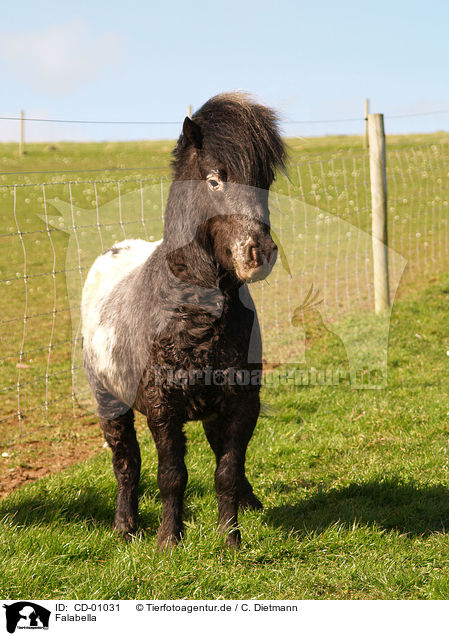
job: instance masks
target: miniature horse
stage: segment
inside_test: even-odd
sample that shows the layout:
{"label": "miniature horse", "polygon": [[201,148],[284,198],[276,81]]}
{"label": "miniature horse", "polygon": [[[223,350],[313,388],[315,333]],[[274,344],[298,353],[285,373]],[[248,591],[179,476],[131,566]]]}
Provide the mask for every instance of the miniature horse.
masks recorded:
{"label": "miniature horse", "polygon": [[167,203],[163,239],[154,243],[131,239],[115,245],[96,260],[88,274],[83,291],[82,302],[84,367],[98,406],[101,427],[112,452],[113,466],[118,485],[114,527],[128,539],[137,531],[138,489],[141,460],[135,431],[133,408],[145,415],[156,446],[158,458],[158,482],[162,503],[162,519],[158,532],[159,548],[176,544],[183,534],[183,498],[188,476],[185,464],[186,441],[183,426],[189,420],[202,420],[205,432],[216,458],[215,485],[218,503],[220,530],[226,534],[226,545],[237,547],[241,539],[237,518],[238,507],[263,508],[245,475],[245,453],[259,416],[262,357],[258,320],[246,283],[266,278],[275,263],[277,248],[270,235],[268,193],[277,169],[285,166],[285,152],[274,111],[237,92],[211,98],[190,118],[185,119],[182,133],[173,152],[173,181]]}

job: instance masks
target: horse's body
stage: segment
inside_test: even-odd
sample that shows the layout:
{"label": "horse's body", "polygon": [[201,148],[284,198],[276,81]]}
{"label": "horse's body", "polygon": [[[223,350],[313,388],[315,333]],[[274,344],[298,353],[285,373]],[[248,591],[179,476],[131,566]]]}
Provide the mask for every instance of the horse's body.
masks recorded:
{"label": "horse's body", "polygon": [[228,544],[238,545],[240,538],[237,522],[237,506],[262,508],[244,474],[245,452],[258,418],[261,365],[260,333],[255,311],[245,283],[266,277],[274,263],[277,251],[269,232],[267,193],[276,167],[283,164],[284,152],[272,111],[234,94],[212,98],[191,120],[187,118],[174,155],[175,178],[167,205],[163,242],[123,241],[98,258],[87,276],[82,302],[85,369],[98,405],[101,425],[113,453],[113,464],[119,487],[115,525],[127,537],[137,529],[137,489],[140,471],[140,455],[133,424],[133,408],[146,415],[159,457],[158,480],[163,506],[162,522],[158,534],[160,546],[176,543],[182,535],[182,505],[186,482],[184,422],[200,418],[217,460],[215,479],[221,529],[228,531]]}

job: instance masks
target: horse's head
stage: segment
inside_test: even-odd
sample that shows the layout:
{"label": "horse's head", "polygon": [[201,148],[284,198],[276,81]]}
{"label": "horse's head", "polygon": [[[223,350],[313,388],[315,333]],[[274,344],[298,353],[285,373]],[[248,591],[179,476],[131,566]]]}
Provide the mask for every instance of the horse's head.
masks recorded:
{"label": "horse's head", "polygon": [[271,236],[268,201],[268,190],[240,183],[236,179],[221,163],[217,165],[213,158],[205,156],[201,164],[204,176],[203,190],[207,191],[207,204],[209,216],[200,233],[220,266],[235,275],[241,282],[251,282],[263,279],[270,273],[277,257],[277,247]]}
{"label": "horse's head", "polygon": [[278,130],[276,115],[271,109],[260,105],[239,94],[224,94],[211,99],[191,118],[185,118],[182,134],[174,153],[175,179],[179,182],[191,181],[194,185],[191,206],[194,221],[198,223],[197,238],[209,252],[220,267],[242,282],[251,282],[265,278],[270,272],[276,260],[277,247],[270,234],[268,191],[273,181],[276,168],[284,166],[285,150]]}

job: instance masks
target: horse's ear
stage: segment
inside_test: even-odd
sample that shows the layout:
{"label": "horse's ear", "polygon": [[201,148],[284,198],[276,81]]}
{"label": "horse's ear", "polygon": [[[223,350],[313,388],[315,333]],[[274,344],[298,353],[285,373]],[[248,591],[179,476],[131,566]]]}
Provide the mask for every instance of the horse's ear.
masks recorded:
{"label": "horse's ear", "polygon": [[202,145],[203,137],[201,127],[188,117],[186,117],[183,123],[183,133],[186,138],[194,147],[198,149],[202,149]]}

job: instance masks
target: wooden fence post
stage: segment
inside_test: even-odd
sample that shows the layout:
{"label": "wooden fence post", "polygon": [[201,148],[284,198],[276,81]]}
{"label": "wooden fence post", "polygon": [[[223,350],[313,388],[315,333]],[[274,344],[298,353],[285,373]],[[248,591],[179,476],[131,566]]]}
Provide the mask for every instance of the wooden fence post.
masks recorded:
{"label": "wooden fence post", "polygon": [[22,157],[25,153],[24,138],[24,112],[22,109],[20,116],[20,136],[19,149],[19,153]]}
{"label": "wooden fence post", "polygon": [[373,262],[375,310],[376,314],[380,314],[388,309],[390,305],[388,259],[387,210],[386,152],[385,147],[385,141],[384,122],[382,114],[368,114],[368,121],[370,168],[372,212]]}

